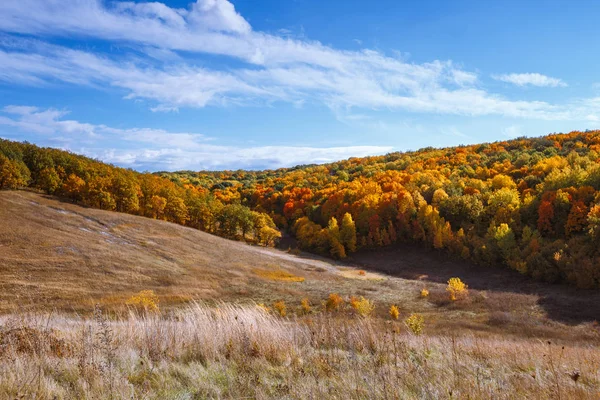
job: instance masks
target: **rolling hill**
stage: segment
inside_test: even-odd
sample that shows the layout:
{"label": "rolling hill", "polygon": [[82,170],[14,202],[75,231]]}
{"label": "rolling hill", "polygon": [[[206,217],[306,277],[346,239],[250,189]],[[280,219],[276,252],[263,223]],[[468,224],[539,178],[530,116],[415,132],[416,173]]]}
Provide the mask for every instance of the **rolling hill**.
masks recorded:
{"label": "rolling hill", "polygon": [[[488,331],[498,329],[488,323],[491,314],[508,311],[515,317],[502,329],[517,331],[522,324],[517,315],[534,317],[533,334],[554,334],[552,329],[565,330],[566,324],[591,323],[599,314],[600,295],[595,291],[582,291],[562,285],[551,285],[535,282],[515,272],[499,268],[481,269],[467,262],[450,259],[443,254],[418,247],[404,246],[361,252],[342,262],[303,253],[296,255],[285,251],[257,246],[222,238],[173,223],[79,206],[53,197],[28,191],[0,191],[0,218],[3,228],[0,232],[0,311],[4,313],[28,310],[49,310],[89,312],[96,303],[114,310],[124,310],[128,299],[140,290],[155,290],[164,309],[180,306],[191,301],[263,303],[270,304],[280,299],[295,305],[304,297],[317,304],[331,293],[339,293],[344,296],[364,296],[374,300],[379,314],[385,317],[389,304],[399,304],[402,309],[427,313],[442,331],[452,325],[452,319],[468,310],[469,329]],[[469,285],[478,300],[458,308],[447,303],[444,293],[446,282],[452,276],[459,276]],[[432,291],[432,301],[422,302],[417,295],[422,287]],[[573,330],[582,333],[586,330],[581,327]]]}

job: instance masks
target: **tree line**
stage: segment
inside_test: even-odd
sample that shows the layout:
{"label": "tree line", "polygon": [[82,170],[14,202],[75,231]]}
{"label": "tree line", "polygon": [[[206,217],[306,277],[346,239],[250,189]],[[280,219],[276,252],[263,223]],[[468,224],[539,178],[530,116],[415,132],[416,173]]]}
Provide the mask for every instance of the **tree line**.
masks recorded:
{"label": "tree line", "polygon": [[0,140],[0,189],[36,188],[49,194],[61,196],[74,202],[90,207],[133,214],[172,222],[233,239],[248,241],[267,246],[273,246],[281,235],[270,215],[263,212],[254,211],[245,206],[231,202],[224,203],[213,195],[210,191],[198,186],[178,183],[154,174],[137,172],[127,169],[120,168],[68,152],[49,148],[41,148],[31,144]]}

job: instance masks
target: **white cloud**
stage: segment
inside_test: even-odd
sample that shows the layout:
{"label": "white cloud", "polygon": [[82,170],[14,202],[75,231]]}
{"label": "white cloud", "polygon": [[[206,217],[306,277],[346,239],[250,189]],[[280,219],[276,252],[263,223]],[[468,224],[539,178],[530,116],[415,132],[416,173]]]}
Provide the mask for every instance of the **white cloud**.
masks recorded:
{"label": "white cloud", "polygon": [[331,162],[346,158],[388,153],[394,149],[390,146],[354,146],[321,148],[305,146],[255,146],[251,147],[229,146],[214,144],[214,140],[201,134],[171,132],[159,129],[140,128],[122,129],[65,119],[68,111],[24,106],[7,106],[1,111],[6,115],[0,115],[0,133],[3,126],[24,132],[37,134],[40,141],[48,143],[108,162],[141,170],[182,170],[229,169],[246,168],[255,169],[289,167],[293,165]]}
{"label": "white cloud", "polygon": [[513,74],[492,75],[493,79],[513,84],[519,86],[526,86],[528,85],[542,87],[566,87],[567,85],[565,82],[557,78],[550,77],[537,73],[511,73]]}
{"label": "white cloud", "polygon": [[[354,114],[352,108],[375,109],[473,116],[496,115],[508,117],[555,120],[589,119],[597,114],[585,99],[557,105],[542,101],[514,100],[489,92],[481,86],[477,73],[464,70],[451,61],[433,61],[419,64],[408,62],[406,55],[389,56],[377,51],[365,49],[354,51],[335,49],[315,41],[255,31],[228,0],[199,0],[187,9],[172,8],[162,3],[105,2],[97,0],[2,0],[0,4],[0,31],[25,34],[46,38],[56,36],[95,38],[118,44],[124,43],[126,49],[138,48],[147,58],[125,52],[114,58],[11,36],[0,37],[0,80],[31,85],[44,85],[60,83],[119,88],[128,99],[146,99],[152,111],[174,111],[180,108],[231,105],[261,105],[281,101],[296,105],[315,103],[328,105],[339,116],[343,113]],[[493,78],[518,85],[567,86],[562,80],[534,73],[497,75]],[[199,64],[198,55],[226,56],[219,70]]]}
{"label": "white cloud", "polygon": [[419,64],[409,63],[401,57],[391,57],[372,50],[348,51],[337,50],[313,41],[286,38],[255,31],[227,0],[199,0],[189,9],[173,9],[161,3],[112,3],[108,6],[97,0],[5,0],[0,3],[0,31],[44,36],[61,35],[95,37],[105,40],[140,45],[145,53],[155,58],[171,57],[173,51],[223,55],[243,61],[242,65],[218,71],[180,61],[152,67],[143,60],[111,60],[92,54],[37,42],[13,39],[4,40],[5,51],[0,50],[0,80],[38,85],[59,81],[75,84],[113,86],[126,90],[128,98],[140,98],[155,101],[149,106],[154,110],[173,110],[179,107],[203,107],[208,105],[251,104],[263,102],[284,101],[296,104],[318,102],[340,109],[356,107],[374,109],[401,109],[416,112],[440,113],[466,115],[496,115],[550,119],[557,119],[557,107],[543,102],[512,101],[488,93],[475,85],[478,79],[477,74],[460,69],[450,61],[436,61]]}

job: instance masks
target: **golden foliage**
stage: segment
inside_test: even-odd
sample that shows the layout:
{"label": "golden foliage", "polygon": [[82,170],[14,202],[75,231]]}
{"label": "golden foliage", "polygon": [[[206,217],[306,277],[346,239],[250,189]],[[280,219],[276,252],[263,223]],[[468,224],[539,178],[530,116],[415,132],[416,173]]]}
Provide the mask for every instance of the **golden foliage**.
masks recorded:
{"label": "golden foliage", "polygon": [[326,310],[331,311],[337,311],[344,303],[344,302],[343,298],[336,293],[331,293],[325,303],[325,306]]}
{"label": "golden foliage", "polygon": [[352,296],[349,303],[354,310],[360,315],[364,317],[369,316],[373,311],[375,307],[373,301],[367,299],[362,296],[359,298]]}
{"label": "golden foliage", "polygon": [[297,276],[291,273],[280,268],[276,269],[261,269],[257,268],[252,271],[257,275],[263,278],[275,281],[298,282],[303,282],[306,278],[299,276]]}
{"label": "golden foliage", "polygon": [[408,327],[413,334],[418,335],[422,334],[424,326],[424,317],[420,314],[411,314],[405,321],[406,326]]}
{"label": "golden foliage", "polygon": [[390,309],[389,310],[390,317],[395,320],[397,320],[399,317],[400,311],[399,313],[399,308],[395,305],[391,305]]}
{"label": "golden foliage", "polygon": [[285,303],[283,300],[279,300],[281,301],[278,301],[273,304],[273,307],[277,312],[280,316],[285,317],[287,314],[287,308]]}
{"label": "golden foliage", "polygon": [[429,292],[428,289],[424,288],[422,289],[421,289],[420,293],[420,297],[423,298],[427,298],[429,296]]}
{"label": "golden foliage", "polygon": [[303,298],[301,301],[301,310],[302,314],[308,314],[312,311],[310,303],[308,298]]}
{"label": "golden foliage", "polygon": [[451,301],[455,301],[464,298],[468,296],[468,286],[464,283],[458,277],[454,277],[449,279],[448,284],[446,290],[449,294]]}
{"label": "golden foliage", "polygon": [[128,305],[143,309],[144,311],[151,312],[159,312],[159,299],[153,290],[144,290],[133,296],[125,303]]}

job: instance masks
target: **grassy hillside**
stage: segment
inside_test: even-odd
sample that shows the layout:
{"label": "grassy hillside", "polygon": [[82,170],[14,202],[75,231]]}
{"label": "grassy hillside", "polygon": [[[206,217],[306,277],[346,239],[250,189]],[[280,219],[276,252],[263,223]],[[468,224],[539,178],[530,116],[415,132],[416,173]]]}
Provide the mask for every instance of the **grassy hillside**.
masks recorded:
{"label": "grassy hillside", "polygon": [[[336,262],[303,253],[299,255],[222,238],[164,221],[84,207],[30,191],[1,191],[0,196],[0,366],[0,398],[159,398],[376,398],[595,398],[600,388],[600,329],[595,321],[599,314],[600,296],[596,291],[579,291],[565,286],[536,283],[513,271],[497,268],[485,269],[416,247],[359,252],[351,261]],[[126,303],[142,290],[153,290],[157,296],[159,313]],[[446,290],[448,278],[458,276],[469,285],[468,292],[452,302]],[[423,317],[422,333],[416,327],[409,318],[414,315]],[[329,297],[338,292],[340,304],[334,308]],[[391,318],[390,306],[398,306],[398,319]],[[430,292],[422,298],[422,288]]]}
{"label": "grassy hillside", "polygon": [[[390,305],[397,304],[403,312],[419,312],[427,315],[430,328],[443,331],[453,326],[452,319],[459,318],[473,329],[486,332],[498,330],[488,320],[494,313],[509,312],[512,320],[503,325],[503,332],[530,326],[534,334],[559,336],[566,332],[585,335],[585,326],[570,329],[564,324],[591,323],[600,315],[600,294],[596,291],[582,291],[562,286],[536,283],[512,271],[496,268],[483,270],[463,261],[454,261],[437,253],[418,248],[403,248],[359,253],[352,261],[337,262],[303,253],[297,255],[278,250],[245,244],[211,235],[173,223],[79,206],[48,196],[26,191],[1,191],[0,196],[0,218],[3,228],[0,232],[0,313],[33,310],[89,311],[96,303],[116,312],[126,309],[126,301],[140,290],[154,290],[160,298],[161,308],[171,308],[193,300],[262,303],[269,305],[278,300],[283,300],[295,309],[306,296],[317,307],[331,293],[338,293],[345,298],[363,296],[375,301],[375,315],[386,317]],[[446,282],[453,276],[461,277],[471,288],[471,300],[458,305],[449,303],[445,292]],[[427,288],[432,294],[425,300],[418,298],[421,288]],[[527,321],[519,321],[519,316],[527,316]]]}

